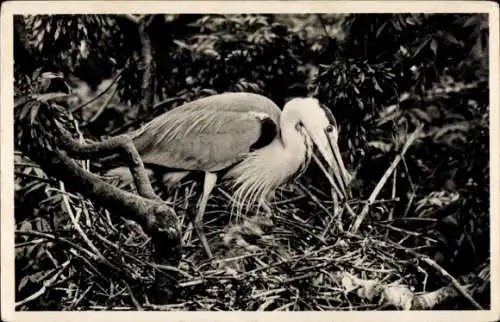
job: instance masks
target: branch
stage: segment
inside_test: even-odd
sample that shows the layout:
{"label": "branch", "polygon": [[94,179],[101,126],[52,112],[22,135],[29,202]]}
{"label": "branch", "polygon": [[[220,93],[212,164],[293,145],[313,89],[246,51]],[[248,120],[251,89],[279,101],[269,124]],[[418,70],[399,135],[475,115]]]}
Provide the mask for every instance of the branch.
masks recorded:
{"label": "branch", "polygon": [[[135,221],[141,225],[147,234],[153,238],[176,242],[180,240],[180,234],[178,230],[176,216],[173,210],[161,201],[148,199],[142,197],[122,190],[106,182],[96,175],[84,170],[73,160],[64,153],[60,151],[55,151],[55,157],[51,160],[41,160],[41,166],[48,174],[64,181],[68,190],[75,192],[81,192],[104,207],[112,210],[112,214],[126,218]],[[170,248],[164,241],[163,248]]]}
{"label": "branch", "polygon": [[72,138],[67,130],[57,123],[61,135],[58,142],[68,155],[77,159],[83,159],[102,156],[103,157],[115,153],[122,153],[126,158],[138,192],[142,196],[151,199],[158,199],[152,187],[148,176],[144,167],[143,162],[130,137],[125,135],[113,137],[103,142],[99,142],[88,144],[83,144]]}
{"label": "branch", "polygon": [[[42,168],[47,175],[64,182],[67,191],[78,192],[103,207],[112,210],[111,214],[117,217],[124,218],[134,221],[140,225],[145,233],[150,236],[155,249],[155,259],[162,263],[177,264],[180,257],[180,231],[175,212],[155,195],[143,165],[142,159],[128,136],[119,136],[100,143],[82,144],[77,140],[73,139],[72,134],[67,128],[73,119],[72,115],[66,110],[57,104],[49,102],[42,98],[54,96],[50,93],[37,96],[37,103],[27,108],[30,117],[17,116],[16,128],[20,134],[18,145],[22,151]],[[114,152],[124,154],[134,177],[135,182],[140,195],[127,192],[106,182],[98,176],[84,169],[72,158],[87,159],[108,155]],[[168,292],[170,284],[162,289]],[[100,256],[93,254],[92,256],[100,258]],[[17,112],[24,111],[25,107]]]}
{"label": "branch", "polygon": [[118,89],[118,87],[115,87],[111,93],[99,109],[87,122],[81,125],[81,127],[85,127],[92,123],[96,121],[98,117],[102,114],[109,104],[115,95]]}
{"label": "branch", "polygon": [[155,16],[149,16],[151,17],[144,18],[139,21],[139,32],[141,44],[142,46],[141,51],[142,55],[142,59],[144,66],[141,89],[142,98],[141,107],[144,110],[152,106],[154,102],[154,98],[155,78],[154,78],[156,66],[154,60],[154,53],[151,40],[150,33],[150,25]]}
{"label": "branch", "polygon": [[48,280],[44,281],[43,286],[36,292],[24,299],[20,301],[15,303],[16,308],[36,299],[42,295],[46,292],[48,288],[52,287],[56,281],[70,263],[70,260],[67,260],[66,262],[62,264],[54,276],[52,277]]}
{"label": "branch", "polygon": [[472,298],[472,297],[457,280],[443,268],[439,265],[433,260],[426,256],[424,256],[420,258],[420,259],[427,263],[427,264],[435,269],[440,272],[443,276],[447,278],[453,286],[458,292],[460,294],[470,302],[475,308],[480,310],[484,310],[481,305]]}
{"label": "branch", "polygon": [[356,233],[362,223],[368,212],[370,207],[374,202],[387,181],[409,148],[414,142],[417,139],[418,135],[423,127],[423,125],[419,125],[415,131],[411,134],[402,149],[402,150],[396,157],[392,163],[386,171],[376,186],[370,196],[367,202],[363,208],[361,212],[356,218],[354,222],[348,230],[352,233]]}
{"label": "branch", "polygon": [[112,81],[104,90],[88,101],[70,110],[71,113],[76,113],[74,112],[78,111],[84,107],[95,101],[103,95],[117,82],[118,82],[121,77],[122,74],[125,69],[123,69],[119,71]]}
{"label": "branch", "polygon": [[[375,279],[364,279],[347,272],[340,272],[335,275],[338,279],[344,292],[356,294],[359,298],[366,299],[370,301],[380,296],[381,308],[388,307],[393,307],[399,310],[426,310],[433,309],[438,305],[449,299],[457,298],[458,294],[451,285],[444,286],[434,291],[417,293],[413,292],[409,285],[394,283],[388,284]],[[476,302],[475,307],[482,308]]]}

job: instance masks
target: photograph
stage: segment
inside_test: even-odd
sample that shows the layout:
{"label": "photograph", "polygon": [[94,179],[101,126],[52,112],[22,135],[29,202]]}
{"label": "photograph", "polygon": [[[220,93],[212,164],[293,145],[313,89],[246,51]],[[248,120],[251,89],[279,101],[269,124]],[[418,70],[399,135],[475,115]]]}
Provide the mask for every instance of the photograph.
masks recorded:
{"label": "photograph", "polygon": [[[163,1],[163,12],[149,4],[138,11],[110,4],[104,7],[67,4],[52,12],[36,2],[39,10],[2,6],[2,312],[89,312],[157,311],[168,312],[418,312],[495,312],[500,319],[493,278],[497,278],[498,222],[492,200],[499,179],[490,160],[498,148],[492,140],[498,124],[498,72],[498,4],[480,1],[476,11],[450,6],[441,11],[400,6],[391,12],[391,0],[381,12],[358,11],[327,1],[309,10],[307,0],[289,10],[282,1],[250,6],[231,0],[228,11],[204,1],[176,8],[175,1]],[[136,10],[141,2],[130,1]]]}

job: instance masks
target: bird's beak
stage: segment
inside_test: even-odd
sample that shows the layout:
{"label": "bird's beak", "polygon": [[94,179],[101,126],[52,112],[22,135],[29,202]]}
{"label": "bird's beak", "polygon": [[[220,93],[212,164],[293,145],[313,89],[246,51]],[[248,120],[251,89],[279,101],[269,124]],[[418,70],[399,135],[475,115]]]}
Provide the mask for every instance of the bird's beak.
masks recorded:
{"label": "bird's beak", "polygon": [[[317,147],[323,159],[331,170],[331,172],[324,167],[319,158],[314,152],[313,157],[314,160],[322,170],[337,194],[341,199],[348,200],[350,197],[350,192],[348,188],[351,178],[344,165],[337,142],[337,132],[329,133],[325,131],[322,133],[316,133],[316,135],[310,135],[313,133],[309,133],[312,140]],[[330,173],[333,172],[333,177]]]}

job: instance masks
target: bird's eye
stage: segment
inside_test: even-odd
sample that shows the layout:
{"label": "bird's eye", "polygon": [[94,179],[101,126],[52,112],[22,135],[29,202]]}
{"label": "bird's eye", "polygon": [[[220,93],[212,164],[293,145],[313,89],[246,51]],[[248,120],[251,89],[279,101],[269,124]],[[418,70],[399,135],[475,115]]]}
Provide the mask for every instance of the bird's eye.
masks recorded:
{"label": "bird's eye", "polygon": [[303,124],[300,120],[296,125],[295,127],[297,131],[300,131],[303,126]]}
{"label": "bird's eye", "polygon": [[330,133],[334,131],[334,128],[331,124],[327,126],[325,130],[326,130],[326,132]]}

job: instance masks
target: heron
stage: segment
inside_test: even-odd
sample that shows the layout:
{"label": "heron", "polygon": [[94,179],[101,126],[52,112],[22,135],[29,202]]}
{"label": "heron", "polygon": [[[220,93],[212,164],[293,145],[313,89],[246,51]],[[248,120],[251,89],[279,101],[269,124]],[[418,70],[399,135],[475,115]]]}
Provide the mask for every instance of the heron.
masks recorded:
{"label": "heron", "polygon": [[[269,210],[268,202],[278,187],[295,177],[299,177],[306,169],[312,158],[319,164],[340,198],[346,199],[348,195],[349,174],[344,166],[337,142],[338,138],[338,130],[333,115],[314,97],[299,97],[289,100],[281,110],[272,100],[259,94],[243,92],[229,92],[197,99],[170,110],[153,119],[137,130],[129,134],[145,165],[158,166],[168,170],[165,179],[170,185],[181,180],[192,172],[204,172],[204,179],[202,193],[198,201],[194,226],[200,241],[208,257],[213,258],[212,253],[203,230],[203,218],[208,199],[218,180],[230,180],[233,191],[233,204],[237,205],[236,212],[240,214],[243,205],[259,205]],[[330,171],[325,168],[314,150],[319,152]]]}

